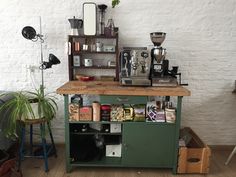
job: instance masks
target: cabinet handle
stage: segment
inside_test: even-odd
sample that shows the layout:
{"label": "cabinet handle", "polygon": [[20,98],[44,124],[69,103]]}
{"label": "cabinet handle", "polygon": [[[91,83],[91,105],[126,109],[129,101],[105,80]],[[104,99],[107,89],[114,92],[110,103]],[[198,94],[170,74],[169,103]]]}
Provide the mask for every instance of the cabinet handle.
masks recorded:
{"label": "cabinet handle", "polygon": [[123,98],[117,97],[117,100],[120,102],[128,102],[130,100],[127,98]]}
{"label": "cabinet handle", "polygon": [[129,148],[127,147],[129,146],[125,143],[123,143],[124,150],[125,149]]}

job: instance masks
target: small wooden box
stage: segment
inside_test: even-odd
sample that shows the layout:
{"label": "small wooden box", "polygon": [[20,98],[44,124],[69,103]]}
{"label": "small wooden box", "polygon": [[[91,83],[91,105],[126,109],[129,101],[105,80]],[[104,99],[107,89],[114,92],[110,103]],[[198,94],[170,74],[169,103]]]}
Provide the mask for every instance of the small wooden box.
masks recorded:
{"label": "small wooden box", "polygon": [[188,141],[186,147],[180,147],[179,150],[178,166],[177,173],[200,173],[205,174],[209,172],[210,159],[211,153],[211,149],[197,136],[191,128],[187,127],[186,127],[181,130],[180,135],[181,133],[180,137],[186,137],[184,138]]}

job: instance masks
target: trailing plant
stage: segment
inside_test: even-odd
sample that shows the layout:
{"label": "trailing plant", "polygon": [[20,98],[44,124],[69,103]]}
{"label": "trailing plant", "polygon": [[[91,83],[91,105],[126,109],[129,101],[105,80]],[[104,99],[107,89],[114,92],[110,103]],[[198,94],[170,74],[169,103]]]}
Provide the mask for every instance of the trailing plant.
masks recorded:
{"label": "trailing plant", "polygon": [[0,99],[1,98],[6,96],[10,98],[4,103],[0,106],[0,115],[2,115],[0,118],[0,122],[1,128],[6,136],[12,138],[17,138],[18,136],[18,129],[19,121],[24,121],[27,119],[36,119],[34,111],[31,103],[37,102],[38,104],[38,109],[39,117],[43,117],[44,118],[50,122],[54,117],[58,108],[56,103],[55,100],[56,98],[48,94],[47,95],[43,95],[43,93],[39,90],[34,91],[36,92],[24,91],[14,92],[4,93],[0,95]]}

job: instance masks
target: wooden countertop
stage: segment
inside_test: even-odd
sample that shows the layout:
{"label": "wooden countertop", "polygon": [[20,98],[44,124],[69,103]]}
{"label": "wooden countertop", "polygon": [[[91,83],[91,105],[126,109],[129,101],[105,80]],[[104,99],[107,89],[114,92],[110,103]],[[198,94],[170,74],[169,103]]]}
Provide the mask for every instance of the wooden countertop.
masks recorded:
{"label": "wooden countertop", "polygon": [[59,94],[81,94],[102,95],[118,95],[149,96],[190,96],[190,93],[191,94],[189,90],[181,86],[173,87],[147,87],[127,86],[123,86],[119,85],[119,82],[109,81],[91,81],[87,82],[79,81],[69,81],[55,91]]}

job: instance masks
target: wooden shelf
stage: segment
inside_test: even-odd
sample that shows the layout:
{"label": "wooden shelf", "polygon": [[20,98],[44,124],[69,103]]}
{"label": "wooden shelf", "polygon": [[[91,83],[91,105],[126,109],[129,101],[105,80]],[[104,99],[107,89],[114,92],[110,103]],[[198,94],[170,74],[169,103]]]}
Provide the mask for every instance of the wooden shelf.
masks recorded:
{"label": "wooden shelf", "polygon": [[[108,62],[112,56],[112,60],[116,60],[115,61],[117,65],[119,61],[119,53],[118,47],[119,49],[118,40],[118,34],[115,36],[108,37],[104,35],[92,35],[94,36],[81,35],[75,36],[77,35],[69,35],[68,38],[68,42],[72,43],[71,48],[71,52],[69,56],[68,54],[68,63],[69,79],[70,81],[75,80],[75,68],[77,72],[78,70],[77,74],[80,72],[79,69],[87,69],[85,70],[92,69],[104,69],[111,70],[108,72],[113,74],[111,75],[115,75],[115,80],[119,80],[119,72],[118,67],[99,66],[87,67],[81,66],[79,67],[73,66],[74,56],[80,56],[80,61],[82,61],[89,56],[89,58],[100,59],[101,59],[105,62]],[[76,51],[75,45],[72,44],[77,41],[78,41],[82,44],[90,44],[93,39],[95,43],[95,39],[99,40],[104,41],[104,44],[113,46],[112,51],[107,51],[109,50],[98,52],[99,51],[83,50]],[[106,65],[104,62],[103,64],[98,60],[96,64],[98,65]],[[101,76],[101,72],[97,73],[97,76]]]}
{"label": "wooden shelf", "polygon": [[162,126],[175,126],[175,123],[159,122],[154,122],[138,121],[69,121],[69,124],[154,124]]}
{"label": "wooden shelf", "polygon": [[112,123],[116,124],[120,123],[119,124],[123,123],[119,121],[120,122],[116,121],[69,121],[70,124],[114,124]]}
{"label": "wooden shelf", "polygon": [[108,36],[102,35],[96,35],[92,36],[82,35],[77,36],[75,35],[69,35],[69,38],[98,38],[111,39],[115,39],[119,36],[118,35],[114,36],[106,37]]}
{"label": "wooden shelf", "polygon": [[116,54],[116,52],[110,52],[102,51],[104,52],[90,51],[75,51],[74,50],[73,55],[77,55],[88,54]]}
{"label": "wooden shelf", "polygon": [[90,67],[82,66],[72,66],[73,69],[116,69],[116,67],[102,66],[94,66]]}

